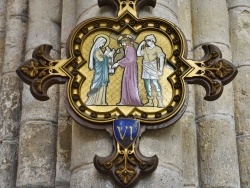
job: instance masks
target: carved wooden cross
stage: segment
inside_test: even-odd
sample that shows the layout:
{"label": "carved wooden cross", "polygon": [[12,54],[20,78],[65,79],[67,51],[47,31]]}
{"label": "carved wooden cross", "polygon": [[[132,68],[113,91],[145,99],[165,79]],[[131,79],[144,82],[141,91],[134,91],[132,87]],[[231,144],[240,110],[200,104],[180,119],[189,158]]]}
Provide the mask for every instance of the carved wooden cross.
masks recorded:
{"label": "carved wooden cross", "polygon": [[34,50],[32,58],[21,64],[17,70],[19,77],[26,83],[30,85],[31,92],[36,99],[44,101],[49,99],[46,92],[52,84],[67,84],[66,95],[66,106],[69,113],[80,125],[97,130],[106,129],[113,137],[114,150],[112,154],[105,158],[95,156],[94,163],[97,170],[104,174],[110,174],[116,183],[123,187],[128,187],[135,183],[142,174],[152,173],[156,169],[158,162],[157,156],[146,157],[141,154],[138,147],[141,135],[146,129],[158,129],[167,127],[173,124],[182,116],[186,109],[188,100],[188,84],[198,84],[203,86],[206,90],[205,100],[213,101],[221,96],[224,86],[234,79],[238,70],[229,62],[223,58],[220,50],[214,45],[208,44],[202,45],[205,55],[201,60],[193,60],[187,59],[187,42],[181,30],[171,22],[160,18],[147,18],[139,19],[137,14],[139,9],[144,6],[156,6],[156,0],[98,0],[99,6],[113,6],[117,12],[118,18],[93,18],[80,23],[72,32],[68,39],[67,48],[67,59],[59,60],[52,59],[49,54],[52,46],[44,44]]}

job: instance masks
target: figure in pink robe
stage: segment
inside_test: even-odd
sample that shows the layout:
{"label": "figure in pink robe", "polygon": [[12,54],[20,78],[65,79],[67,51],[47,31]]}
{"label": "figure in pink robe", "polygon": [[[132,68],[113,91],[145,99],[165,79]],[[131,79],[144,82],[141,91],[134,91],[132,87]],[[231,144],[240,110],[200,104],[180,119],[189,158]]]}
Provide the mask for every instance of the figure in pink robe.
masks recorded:
{"label": "figure in pink robe", "polygon": [[121,99],[119,103],[117,105],[138,106],[143,106],[143,105],[139,96],[138,85],[138,71],[136,57],[136,51],[131,42],[131,38],[126,37],[122,39],[121,43],[125,51],[125,55],[123,59],[119,60],[116,64],[113,65],[113,68],[117,68],[115,67],[120,66],[124,68],[124,70],[122,82]]}

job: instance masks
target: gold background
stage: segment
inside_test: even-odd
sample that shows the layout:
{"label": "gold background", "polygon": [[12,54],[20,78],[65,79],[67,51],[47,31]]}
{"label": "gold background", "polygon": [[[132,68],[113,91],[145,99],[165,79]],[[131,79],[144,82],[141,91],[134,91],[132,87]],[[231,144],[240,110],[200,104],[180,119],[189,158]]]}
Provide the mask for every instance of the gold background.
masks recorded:
{"label": "gold background", "polygon": [[[110,44],[108,45],[110,49],[116,49],[120,48],[117,43],[117,38],[120,36],[108,31],[101,31],[90,34],[86,39],[81,45],[81,52],[83,57],[87,58],[87,63],[80,68],[79,70],[82,74],[86,76],[86,79],[80,90],[81,91],[80,95],[83,102],[85,103],[87,99],[87,93],[89,92],[94,72],[94,70],[89,70],[88,65],[89,58],[91,49],[93,45],[95,37],[100,34],[106,34],[110,39]],[[122,77],[123,73],[123,68],[118,66],[114,74],[109,74],[109,82],[107,88],[107,92],[106,99],[109,106],[89,106],[92,110],[96,111],[103,112],[114,109],[116,106],[116,104],[120,102]],[[155,31],[149,31],[142,32],[137,36],[130,31],[129,29],[125,29],[121,34],[130,34],[135,40],[134,46],[137,50],[138,45],[144,40],[145,36],[150,34],[154,34],[157,40],[156,45],[160,46],[165,54],[167,58],[171,58],[173,50],[172,44],[168,38],[159,32]],[[166,107],[172,98],[172,88],[167,78],[173,71],[166,67],[164,67],[164,72],[163,76],[161,76],[159,81],[162,87],[162,93],[164,97],[164,101],[163,102]],[[143,79],[141,79],[142,69],[142,57],[137,57],[138,71],[138,82],[139,94],[143,104],[147,103],[146,91],[144,85]],[[157,112],[160,109],[156,107],[139,107],[145,111]],[[130,112],[134,107],[124,106],[118,106],[126,114]],[[123,58],[124,54],[123,49],[121,49],[121,53],[116,55],[114,59],[114,63]],[[154,102],[155,106],[157,105],[156,94],[153,87]]]}

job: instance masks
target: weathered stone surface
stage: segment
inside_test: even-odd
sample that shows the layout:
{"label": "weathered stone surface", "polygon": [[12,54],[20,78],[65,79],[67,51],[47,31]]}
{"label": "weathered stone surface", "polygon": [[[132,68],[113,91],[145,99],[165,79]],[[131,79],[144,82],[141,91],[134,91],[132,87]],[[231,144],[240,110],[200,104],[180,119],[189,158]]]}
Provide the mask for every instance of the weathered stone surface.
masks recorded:
{"label": "weathered stone surface", "polygon": [[27,187],[31,186],[36,187],[34,186],[41,187],[54,187],[55,175],[55,171],[56,145],[56,131],[55,124],[50,122],[42,121],[36,121],[32,122],[28,122],[21,125],[20,135],[19,156],[18,161],[19,165],[18,166],[17,187]]}
{"label": "weathered stone surface", "polygon": [[246,0],[227,0],[229,8],[231,9],[241,7],[245,7],[250,6],[250,1]]}
{"label": "weathered stone surface", "polygon": [[[85,11],[81,11],[77,13],[81,14],[77,17],[77,24],[78,24],[84,20],[85,20],[95,17],[99,16],[106,17],[114,17],[115,15],[114,11],[110,11],[110,7],[104,7],[100,8],[96,5]],[[79,6],[78,9],[79,11]]]}
{"label": "weathered stone surface", "polygon": [[[64,48],[67,41],[69,35],[75,26],[76,18],[76,13],[75,15],[76,9],[76,2],[78,2],[79,1],[73,2],[71,1],[73,0],[65,0],[63,1],[62,10],[62,14],[61,23],[62,21],[61,28],[62,26],[61,35],[61,39],[62,47],[61,51]],[[64,53],[62,52],[61,54],[63,55]]]}
{"label": "weathered stone surface", "polygon": [[[6,1],[4,0],[5,1],[0,1],[0,72],[2,71],[2,67],[4,58],[5,44],[5,31],[6,15]],[[1,75],[3,74],[0,74],[0,87],[1,85]]]}
{"label": "weathered stone surface", "polygon": [[6,29],[7,33],[6,32],[5,47],[5,51],[4,60],[5,62],[3,66],[3,73],[10,72],[14,72],[17,68],[20,62],[24,59],[23,57],[23,53],[25,49],[25,44],[27,25],[27,0],[21,0],[19,1],[6,1],[8,2],[7,7],[7,14],[8,16],[6,25]]}
{"label": "weathered stone surface", "polygon": [[[229,10],[230,15],[231,27],[231,34],[232,48],[233,60],[235,64],[239,66],[244,65],[250,65],[250,48],[249,50],[250,42],[250,6],[246,7],[238,7]],[[238,1],[233,1],[236,2]]]}
{"label": "weathered stone surface", "polygon": [[6,1],[4,0],[2,1],[0,1],[0,33],[4,33],[5,31],[5,26],[6,20],[5,22],[6,18]]}
{"label": "weathered stone surface", "polygon": [[238,145],[239,163],[240,167],[241,183],[241,187],[244,188],[248,188],[250,185],[250,135],[246,135],[248,136],[240,137],[237,140]]}
{"label": "weathered stone surface", "polygon": [[[217,100],[213,102],[207,102],[202,99],[205,95],[204,89],[197,86],[196,91],[196,109],[197,117],[196,121],[198,126],[198,153],[200,182],[200,186],[205,188],[208,187],[240,187],[239,172],[235,131],[233,89],[232,84],[228,84],[224,89],[222,96]],[[192,5],[193,31],[195,51],[195,59],[201,57],[201,51],[196,47],[200,46],[204,43],[208,42],[216,44],[221,50],[225,59],[231,60],[231,56],[229,34],[229,14],[228,16],[226,1],[206,0],[205,1],[193,0]]]}
{"label": "weathered stone surface", "polygon": [[199,154],[200,186],[205,188],[218,187],[240,187],[239,182],[238,157],[237,158],[236,142],[235,133],[234,120],[231,116],[219,115],[215,115],[207,117],[201,118],[197,120],[198,132],[198,141]]}
{"label": "weathered stone surface", "polygon": [[142,134],[142,138],[140,142],[140,150],[142,154],[149,157],[155,155],[155,154],[158,156],[160,164],[164,162],[174,166],[181,171],[182,169],[183,161],[181,160],[180,159],[182,155],[182,136],[181,138],[182,131],[181,126],[174,125],[170,127],[165,129],[159,130],[146,130],[146,132]]}
{"label": "weathered stone surface", "polygon": [[27,45],[26,52],[27,52],[35,48],[39,45],[44,44],[48,44],[52,45],[55,50],[59,52],[60,50],[60,33],[61,11],[61,1],[57,0],[48,0],[40,1],[32,0],[30,1],[29,2],[29,32],[27,40]]}
{"label": "weathered stone surface", "polygon": [[153,173],[148,176],[143,176],[135,187],[138,188],[150,188],[154,187],[161,188],[171,187],[175,188],[179,188],[183,187],[183,185],[182,172],[178,170],[174,167],[168,164],[159,164],[157,168]]}
{"label": "weathered stone surface", "polygon": [[235,107],[236,125],[237,135],[246,135],[250,134],[250,113],[249,109],[250,103],[250,90],[249,83],[250,75],[249,70],[250,72],[250,66],[246,66],[239,68],[239,72],[235,80]]}
{"label": "weathered stone surface", "polygon": [[0,133],[3,133],[0,135],[0,139],[14,139],[18,136],[19,132],[20,110],[20,81],[16,74],[14,73],[8,73],[10,74],[5,74],[2,78],[2,82],[1,97],[0,102],[1,100],[1,105],[0,110],[1,108],[0,125]]}
{"label": "weathered stone surface", "polygon": [[192,5],[191,3],[192,9],[192,19],[196,21],[193,22],[193,36],[195,36],[194,43],[195,47],[201,44],[209,42],[215,42],[222,43],[228,45],[230,44],[229,39],[229,34],[228,30],[229,26],[229,17],[227,13],[227,7],[226,2],[225,0],[221,1],[213,0],[206,0],[202,1],[198,0],[192,0]]}
{"label": "weathered stone surface", "polygon": [[250,37],[250,20],[250,1],[238,0],[234,1],[228,0],[229,8],[231,32],[232,49],[233,59],[234,63],[238,65],[239,72],[236,78],[234,83],[235,95],[235,107],[236,125],[238,149],[239,161],[239,165],[241,181],[241,187],[246,188],[250,186],[250,168],[249,170],[250,154],[249,142],[250,126],[249,111],[248,107],[250,103],[249,97],[250,89],[248,82],[249,78],[250,60],[250,52],[249,48],[250,42],[249,43]]}
{"label": "weathered stone surface", "polygon": [[[192,18],[191,11],[191,0],[178,0],[179,9],[178,14],[179,27],[180,27],[185,36],[188,41],[192,42],[192,31],[191,16]],[[192,44],[189,48],[190,49],[192,48]]]}
{"label": "weathered stone surface", "polygon": [[70,184],[70,188],[75,188],[90,187],[94,187],[99,188],[97,187],[108,188],[117,188],[112,180],[107,176],[100,174],[95,168],[93,164],[90,164],[86,166],[81,166],[76,169],[72,172]]}
{"label": "weathered stone surface", "polygon": [[70,118],[68,117],[62,117],[58,119],[57,139],[57,152],[56,171],[56,187],[69,184],[70,180],[70,176],[71,172],[70,172],[71,152],[71,148],[72,132],[72,128],[71,124],[72,122]]}
{"label": "weathered stone surface", "polygon": [[167,7],[163,5],[165,4],[160,4],[158,2],[155,8],[149,7],[144,7],[140,12],[139,16],[140,18],[149,17],[154,17],[167,18],[167,19],[175,24],[178,24],[178,21],[177,14],[171,10],[171,6],[170,8],[165,8]]}
{"label": "weathered stone surface", "polygon": [[184,185],[189,185],[198,186],[199,182],[198,181],[198,171],[197,150],[197,135],[196,130],[195,117],[193,113],[190,113],[186,112],[177,124],[182,127],[182,133],[183,145],[182,149],[183,163],[183,171]]}
{"label": "weathered stone surface", "polygon": [[9,19],[7,23],[7,31],[10,31],[6,33],[5,48],[5,56],[4,58],[6,63],[4,63],[3,68],[3,73],[10,72],[14,72],[17,68],[19,64],[23,59],[24,52],[25,48],[26,30],[27,23],[24,16],[24,20],[19,19],[19,16],[15,18]]}
{"label": "weathered stone surface", "polygon": [[92,130],[82,127],[74,122],[73,124],[72,131],[72,142],[71,163],[71,169],[75,169],[79,166],[86,165],[90,163],[93,163],[93,159],[95,155],[101,156],[104,157],[108,156],[111,153],[112,149],[112,140],[107,132],[103,131]]}
{"label": "weathered stone surface", "polygon": [[[193,185],[194,186],[199,186],[198,173],[197,148],[197,137],[195,119],[195,95],[194,86],[189,86],[189,93],[188,91],[189,98],[188,105],[186,111],[181,119],[177,123],[178,126],[182,126],[182,133],[183,145],[182,149],[183,167],[183,183],[185,187]],[[179,10],[179,15],[178,13],[179,21],[179,26],[185,36],[188,43],[188,59],[193,59],[193,54],[192,50],[193,46],[192,34],[191,11],[191,0],[178,0]]]}
{"label": "weathered stone surface", "polygon": [[0,187],[3,188],[10,188],[15,187],[16,170],[17,162],[16,155],[17,157],[17,141],[15,140],[8,141],[10,140],[3,140],[5,141],[0,140]]}
{"label": "weathered stone surface", "polygon": [[58,100],[57,95],[58,97],[58,86],[53,86],[49,89],[48,94],[50,98],[49,101],[44,102],[36,100],[30,93],[30,89],[28,85],[24,84],[23,88],[22,99],[22,104],[23,108],[21,117],[21,121],[24,122],[31,120],[41,120],[55,122],[57,118],[57,117],[58,103],[57,105]]}

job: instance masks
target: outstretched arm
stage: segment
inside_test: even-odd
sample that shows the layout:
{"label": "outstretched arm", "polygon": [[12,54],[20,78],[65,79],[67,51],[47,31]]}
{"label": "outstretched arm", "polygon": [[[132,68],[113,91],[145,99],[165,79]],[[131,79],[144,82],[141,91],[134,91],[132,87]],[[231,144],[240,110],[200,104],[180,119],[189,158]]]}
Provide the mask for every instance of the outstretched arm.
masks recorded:
{"label": "outstretched arm", "polygon": [[121,67],[125,67],[131,65],[131,62],[132,64],[135,60],[136,62],[136,52],[134,48],[133,47],[129,47],[126,49],[125,56],[125,57],[118,62]]}

